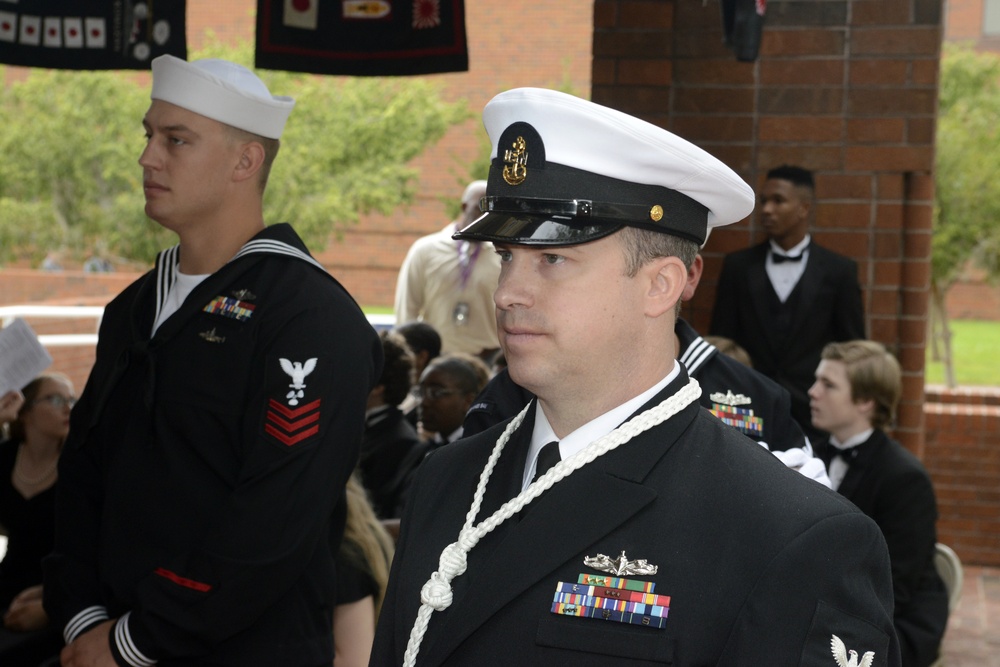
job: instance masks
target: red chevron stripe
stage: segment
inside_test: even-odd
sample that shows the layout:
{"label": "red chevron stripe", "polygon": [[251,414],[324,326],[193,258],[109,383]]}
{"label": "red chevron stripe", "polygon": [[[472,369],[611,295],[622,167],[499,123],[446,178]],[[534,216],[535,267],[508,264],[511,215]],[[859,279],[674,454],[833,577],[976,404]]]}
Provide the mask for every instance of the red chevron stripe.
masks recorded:
{"label": "red chevron stripe", "polygon": [[297,420],[293,422],[287,421],[270,411],[267,414],[267,419],[283,429],[289,433],[298,430],[311,423],[318,421],[320,414],[318,411],[311,414],[302,419]]}
{"label": "red chevron stripe", "polygon": [[266,432],[287,446],[291,446],[296,444],[317,433],[319,429],[318,425],[292,436],[282,432],[275,428],[270,424],[265,424],[265,432]]}
{"label": "red chevron stripe", "polygon": [[192,589],[201,592],[207,592],[211,590],[212,586],[208,584],[183,577],[173,572],[161,567],[154,569],[154,574],[158,575],[167,579],[178,585]]}
{"label": "red chevron stripe", "polygon": [[310,411],[318,409],[320,405],[321,399],[317,399],[314,401],[294,410],[287,407],[274,399],[269,399],[269,407],[279,412],[288,419],[294,419]]}

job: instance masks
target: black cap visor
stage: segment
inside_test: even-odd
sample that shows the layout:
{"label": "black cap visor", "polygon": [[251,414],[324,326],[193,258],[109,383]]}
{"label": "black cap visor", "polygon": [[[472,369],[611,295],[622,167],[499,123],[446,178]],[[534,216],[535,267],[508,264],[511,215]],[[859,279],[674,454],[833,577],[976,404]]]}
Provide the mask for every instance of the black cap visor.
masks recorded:
{"label": "black cap visor", "polygon": [[481,242],[486,241],[506,244],[547,246],[556,247],[582,244],[608,236],[623,228],[623,224],[610,224],[589,219],[583,220],[570,216],[550,215],[540,215],[527,213],[491,212],[484,215],[454,235],[455,239]]}

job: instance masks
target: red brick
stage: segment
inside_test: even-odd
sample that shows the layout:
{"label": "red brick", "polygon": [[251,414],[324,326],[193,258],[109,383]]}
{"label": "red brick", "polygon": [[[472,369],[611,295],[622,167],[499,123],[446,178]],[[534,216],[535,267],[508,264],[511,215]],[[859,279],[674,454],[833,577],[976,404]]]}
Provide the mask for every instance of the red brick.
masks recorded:
{"label": "red brick", "polygon": [[672,81],[672,61],[668,59],[627,59],[623,58],[618,60],[617,71],[618,75],[617,83],[624,85],[653,86],[669,86]]}
{"label": "red brick", "polygon": [[909,232],[913,232],[932,229],[933,223],[933,209],[930,203],[924,204],[918,203],[904,205],[904,219],[906,228]]}
{"label": "red brick", "polygon": [[619,3],[617,26],[621,28],[635,28],[657,30],[666,30],[673,27],[673,3],[648,0],[644,1],[638,0],[627,0]]}
{"label": "red brick", "polygon": [[602,56],[625,57],[637,54],[641,54],[653,58],[671,58],[671,41],[665,38],[665,34],[657,32],[632,32],[602,32],[594,34],[593,47],[593,53],[595,57]]}
{"label": "red brick", "polygon": [[903,250],[901,235],[898,230],[888,231],[884,231],[881,227],[873,233],[874,243],[873,258],[877,260],[895,259],[899,260],[903,258],[902,250]]}
{"label": "red brick", "polygon": [[[762,56],[778,56],[783,57],[843,55],[845,51],[846,31],[842,29],[770,29],[763,32],[760,52]],[[807,83],[808,79],[801,82]]]}
{"label": "red brick", "polygon": [[593,19],[595,30],[613,28],[617,23],[618,8],[619,4],[617,1],[605,0],[595,0],[594,4]]}
{"label": "red brick", "polygon": [[939,62],[937,58],[930,58],[926,59],[914,59],[911,64],[911,83],[915,85],[920,85],[937,86],[939,77]]}
{"label": "red brick", "polygon": [[610,85],[616,83],[617,59],[609,58],[594,58],[592,65],[592,85]]}
{"label": "red brick", "polygon": [[902,118],[849,118],[847,122],[847,142],[861,144],[898,144],[904,142],[906,135],[906,120]]}
{"label": "red brick", "polygon": [[752,117],[746,116],[710,116],[702,114],[691,115],[677,114],[673,117],[672,131],[682,137],[691,141],[696,141],[704,139],[714,141],[729,141],[748,142],[752,141],[754,125]]}
{"label": "red brick", "polygon": [[926,289],[930,283],[930,266],[929,262],[925,260],[914,260],[904,262],[904,269],[902,275],[902,286],[909,289]]}
{"label": "red brick", "polygon": [[814,116],[767,116],[760,118],[758,125],[758,139],[763,142],[795,142],[824,143],[841,141],[843,133],[843,122],[839,116],[818,117]]}
{"label": "red brick", "polygon": [[863,116],[899,114],[909,115],[922,114],[933,116],[936,110],[937,98],[937,90],[929,88],[912,88],[879,86],[880,87],[852,88],[848,94],[849,114]]}
{"label": "red brick", "polygon": [[935,188],[934,178],[929,171],[924,169],[925,173],[917,173],[907,174],[905,181],[905,185],[906,199],[912,202],[917,201],[932,202],[934,198]]}
{"label": "red brick", "polygon": [[816,218],[817,225],[822,228],[830,229],[869,227],[870,221],[870,204],[824,202],[822,206],[817,207]]}
{"label": "red brick", "polygon": [[899,296],[895,290],[879,289],[871,290],[871,294],[867,311],[872,315],[888,315],[895,316],[898,312],[899,306],[898,302]]}
{"label": "red brick", "polygon": [[899,200],[903,199],[904,187],[904,179],[903,175],[898,173],[892,174],[881,173],[876,175],[877,181],[876,191],[880,200]]}
{"label": "red brick", "polygon": [[838,59],[828,59],[762,60],[760,68],[760,83],[767,86],[778,85],[793,85],[802,84],[807,82],[811,85],[842,85],[844,80],[845,60]]}
{"label": "red brick", "polygon": [[895,26],[884,28],[857,28],[851,32],[851,50],[853,55],[921,55],[934,56],[939,53],[941,40],[940,28],[936,27],[912,27]]}
{"label": "red brick", "polygon": [[911,2],[907,0],[856,0],[852,3],[851,22],[854,26],[877,25],[907,24],[911,20],[910,16]]}
{"label": "red brick", "polygon": [[754,93],[752,89],[744,88],[731,88],[688,86],[675,88],[673,107],[675,112],[686,113],[738,113],[752,108]]}
{"label": "red brick", "polygon": [[909,61],[903,60],[869,59],[851,59],[849,63],[849,84],[857,85],[901,86],[909,82],[910,65]]}
{"label": "red brick", "polygon": [[781,145],[772,144],[761,142],[757,150],[757,163],[765,170],[781,164],[796,164],[815,171],[843,169],[843,149],[839,146],[835,146]]}
{"label": "red brick", "polygon": [[868,200],[872,195],[872,177],[867,175],[831,173],[833,174],[815,174],[817,196],[822,200],[827,199],[851,199]]}
{"label": "red brick", "polygon": [[886,147],[848,146],[845,151],[845,158],[844,169],[858,171],[893,171],[897,172],[918,171],[927,171],[932,168],[934,153],[932,147]]}
{"label": "red brick", "polygon": [[759,91],[759,108],[762,115],[770,115],[809,114],[813,115],[842,114],[844,92],[842,88],[829,86],[825,87],[815,86],[798,87],[783,86],[762,88]]}
{"label": "red brick", "polygon": [[750,68],[739,66],[734,66],[731,56],[726,58],[712,59],[703,58],[698,60],[686,59],[674,59],[674,73],[676,81],[701,85],[715,85],[754,86],[754,71]]}

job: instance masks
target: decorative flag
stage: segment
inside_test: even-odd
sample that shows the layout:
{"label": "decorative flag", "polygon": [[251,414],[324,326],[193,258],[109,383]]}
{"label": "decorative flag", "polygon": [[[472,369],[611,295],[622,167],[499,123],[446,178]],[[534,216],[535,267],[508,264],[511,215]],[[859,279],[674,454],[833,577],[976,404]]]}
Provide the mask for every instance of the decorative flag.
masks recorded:
{"label": "decorative flag", "polygon": [[[59,69],[148,69],[152,59],[159,55],[170,54],[182,58],[186,57],[185,0],[163,0],[155,3],[151,0],[20,0],[4,5],[4,11],[0,11],[0,63],[23,66]],[[292,5],[303,0],[288,0]]]}
{"label": "decorative flag", "polygon": [[751,62],[757,59],[761,42],[764,19],[766,11],[766,0],[721,0],[722,19],[725,44],[732,49],[738,61]]}
{"label": "decorative flag", "polygon": [[258,0],[255,67],[311,73],[369,76],[411,75],[469,70],[463,0]]}

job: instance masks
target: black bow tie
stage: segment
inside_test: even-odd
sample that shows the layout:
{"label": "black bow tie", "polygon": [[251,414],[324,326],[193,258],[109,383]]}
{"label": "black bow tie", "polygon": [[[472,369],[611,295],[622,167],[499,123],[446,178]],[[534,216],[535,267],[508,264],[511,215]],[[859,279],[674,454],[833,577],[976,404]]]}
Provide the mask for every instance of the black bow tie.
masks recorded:
{"label": "black bow tie", "polygon": [[780,264],[786,262],[798,262],[802,260],[804,251],[803,249],[803,253],[794,256],[788,255],[779,254],[772,251],[771,253],[772,261],[776,264]]}
{"label": "black bow tie", "polygon": [[836,447],[831,444],[828,444],[825,452],[823,458],[828,467],[833,460],[839,457],[849,464],[856,458],[859,452],[860,445],[854,446],[843,450]]}

